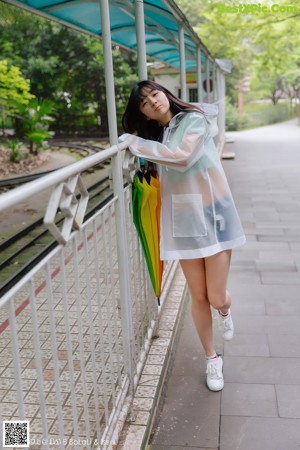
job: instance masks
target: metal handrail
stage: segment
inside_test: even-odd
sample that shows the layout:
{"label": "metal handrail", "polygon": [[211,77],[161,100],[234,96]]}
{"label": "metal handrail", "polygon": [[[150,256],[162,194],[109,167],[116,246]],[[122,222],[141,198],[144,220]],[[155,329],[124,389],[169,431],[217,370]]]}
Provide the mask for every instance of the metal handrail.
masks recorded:
{"label": "metal handrail", "polygon": [[13,190],[0,195],[0,212],[12,207],[29,198],[33,195],[44,190],[64,181],[68,178],[84,171],[91,167],[100,163],[115,155],[120,151],[124,150],[128,145],[124,142],[122,144],[113,146],[93,155],[86,157],[79,161],[71,164],[68,166],[54,171],[43,177],[28,183]]}

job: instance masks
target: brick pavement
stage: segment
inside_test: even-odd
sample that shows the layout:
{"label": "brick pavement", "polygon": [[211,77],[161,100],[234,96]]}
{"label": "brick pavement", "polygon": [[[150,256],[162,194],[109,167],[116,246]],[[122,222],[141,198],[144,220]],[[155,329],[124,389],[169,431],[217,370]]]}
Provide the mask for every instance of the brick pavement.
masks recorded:
{"label": "brick pavement", "polygon": [[234,339],[223,346],[217,326],[215,330],[217,349],[224,354],[224,367],[225,387],[221,394],[209,392],[205,385],[205,360],[192,323],[189,304],[185,309],[180,336],[160,413],[157,418],[148,450],[300,450],[300,238],[300,127],[293,121],[241,132],[228,133],[228,137],[234,137],[235,143],[227,144],[226,151],[235,151],[235,159],[224,161],[224,165],[247,237],[247,244],[234,251],[229,286],[233,301],[232,311],[235,323],[236,333]]}

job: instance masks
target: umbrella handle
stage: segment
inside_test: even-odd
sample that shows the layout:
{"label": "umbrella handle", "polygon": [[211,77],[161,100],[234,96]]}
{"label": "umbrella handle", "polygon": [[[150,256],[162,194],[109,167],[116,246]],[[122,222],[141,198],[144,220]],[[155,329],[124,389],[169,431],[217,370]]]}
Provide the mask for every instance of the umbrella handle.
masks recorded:
{"label": "umbrella handle", "polygon": [[132,154],[130,151],[126,150],[124,159],[123,164],[123,172],[126,179],[129,184],[132,184],[134,176],[137,170],[140,170],[142,166],[146,166],[146,162],[144,158],[139,158]]}

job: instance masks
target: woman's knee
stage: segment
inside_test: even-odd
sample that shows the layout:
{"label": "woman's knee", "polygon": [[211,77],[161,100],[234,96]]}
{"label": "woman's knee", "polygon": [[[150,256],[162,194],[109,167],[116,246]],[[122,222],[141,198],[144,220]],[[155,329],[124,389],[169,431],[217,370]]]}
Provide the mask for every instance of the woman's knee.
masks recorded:
{"label": "woman's knee", "polygon": [[212,307],[218,310],[219,310],[223,309],[227,307],[228,301],[227,294],[219,293],[209,293],[208,296],[209,302]]}
{"label": "woman's knee", "polygon": [[193,305],[198,306],[206,306],[208,303],[209,305],[209,300],[206,294],[204,293],[198,293],[193,295],[192,296],[192,301]]}

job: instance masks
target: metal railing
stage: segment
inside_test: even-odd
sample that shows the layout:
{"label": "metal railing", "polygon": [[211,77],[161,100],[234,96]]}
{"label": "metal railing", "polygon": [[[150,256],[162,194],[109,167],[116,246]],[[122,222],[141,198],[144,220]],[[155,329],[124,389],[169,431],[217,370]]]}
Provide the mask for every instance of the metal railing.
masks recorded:
{"label": "metal railing", "polygon": [[[28,420],[30,424],[30,449],[64,450],[69,449],[111,449],[116,442],[118,432],[128,413],[132,415],[131,402],[157,321],[160,309],[153,293],[141,247],[131,217],[131,186],[123,187],[121,152],[125,147],[125,143],[120,148],[114,146],[0,196],[0,214],[42,189],[53,188],[45,218],[45,222],[60,244],[54,249],[0,299],[0,409],[1,421]],[[112,180],[114,192],[113,199],[86,221],[82,223],[88,195],[79,175],[84,170],[106,160],[111,157],[113,168]],[[63,226],[58,230],[52,219],[59,207],[65,217]],[[171,264],[165,268],[164,284],[171,269]],[[80,199],[75,194],[79,189]]]}

